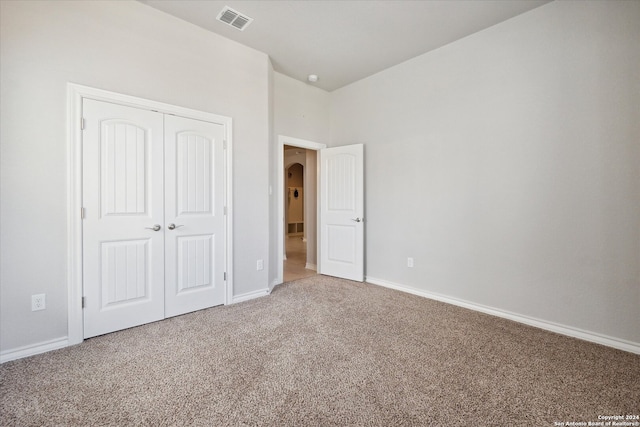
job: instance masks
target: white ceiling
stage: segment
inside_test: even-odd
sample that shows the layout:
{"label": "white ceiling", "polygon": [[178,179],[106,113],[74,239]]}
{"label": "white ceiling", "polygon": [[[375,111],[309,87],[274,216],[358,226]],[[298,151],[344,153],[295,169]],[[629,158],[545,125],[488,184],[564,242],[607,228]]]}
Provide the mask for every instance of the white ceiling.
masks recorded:
{"label": "white ceiling", "polygon": [[[547,3],[549,0],[314,0],[279,1],[255,0],[140,0],[147,5],[268,54],[276,71],[302,81],[310,74],[318,74],[321,80],[313,84],[328,91],[336,89],[486,28]],[[226,5],[254,19],[243,32],[215,20],[218,13]]]}

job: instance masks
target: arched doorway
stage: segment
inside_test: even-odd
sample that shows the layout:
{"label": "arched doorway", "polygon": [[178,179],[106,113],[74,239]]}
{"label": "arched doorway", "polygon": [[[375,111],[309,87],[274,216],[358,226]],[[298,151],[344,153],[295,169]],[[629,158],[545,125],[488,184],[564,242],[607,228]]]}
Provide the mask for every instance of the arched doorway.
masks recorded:
{"label": "arched doorway", "polygon": [[304,166],[299,163],[294,163],[286,169],[286,211],[285,215],[287,227],[287,237],[301,236],[305,236],[304,217]]}

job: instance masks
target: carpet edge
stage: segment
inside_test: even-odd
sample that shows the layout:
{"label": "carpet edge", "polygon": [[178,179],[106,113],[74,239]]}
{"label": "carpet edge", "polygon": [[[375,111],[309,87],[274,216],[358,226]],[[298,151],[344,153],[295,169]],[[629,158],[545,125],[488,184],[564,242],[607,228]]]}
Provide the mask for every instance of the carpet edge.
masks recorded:
{"label": "carpet edge", "polygon": [[563,335],[602,345],[624,351],[636,354],[640,354],[640,344],[630,341],[572,327],[503,310],[432,292],[417,289],[407,286],[374,277],[366,276],[364,281],[370,284],[409,293],[418,296],[446,303],[506,319]]}

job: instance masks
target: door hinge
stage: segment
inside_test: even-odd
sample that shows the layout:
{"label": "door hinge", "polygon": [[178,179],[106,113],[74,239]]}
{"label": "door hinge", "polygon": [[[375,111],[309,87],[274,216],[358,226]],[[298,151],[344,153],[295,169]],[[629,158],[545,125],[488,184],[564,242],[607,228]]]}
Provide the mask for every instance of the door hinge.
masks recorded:
{"label": "door hinge", "polygon": [[85,208],[83,207],[81,207],[81,211],[80,215],[81,219],[84,219],[85,217]]}
{"label": "door hinge", "polygon": [[223,275],[224,277],[224,281],[228,280],[227,279],[227,274],[225,271]]}
{"label": "door hinge", "polygon": [[224,206],[224,215],[227,215],[227,208],[228,207]]}
{"label": "door hinge", "polygon": [[81,126],[80,125],[82,131],[83,130],[85,129],[85,119],[83,118],[81,118],[81,124],[80,122]]}
{"label": "door hinge", "polygon": [[223,140],[223,149],[227,149],[227,140],[225,140],[227,139]]}
{"label": "door hinge", "polygon": [[83,296],[81,300],[81,307],[84,308],[86,307],[86,297]]}

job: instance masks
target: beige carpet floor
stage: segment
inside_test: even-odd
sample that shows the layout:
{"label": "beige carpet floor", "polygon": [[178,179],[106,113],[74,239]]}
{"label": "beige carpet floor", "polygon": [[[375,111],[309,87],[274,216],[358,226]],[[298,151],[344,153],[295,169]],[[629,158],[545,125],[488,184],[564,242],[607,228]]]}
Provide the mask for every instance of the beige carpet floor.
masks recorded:
{"label": "beige carpet floor", "polygon": [[275,426],[553,426],[555,422],[589,422],[603,415],[640,414],[640,356],[577,340],[431,300],[367,284],[317,276],[278,286],[270,296],[230,306],[214,308],[87,340],[79,345],[0,365],[0,426],[224,426],[228,425]]}

